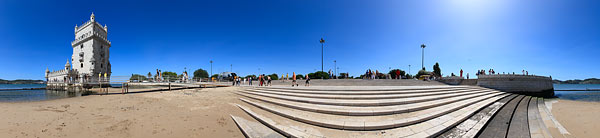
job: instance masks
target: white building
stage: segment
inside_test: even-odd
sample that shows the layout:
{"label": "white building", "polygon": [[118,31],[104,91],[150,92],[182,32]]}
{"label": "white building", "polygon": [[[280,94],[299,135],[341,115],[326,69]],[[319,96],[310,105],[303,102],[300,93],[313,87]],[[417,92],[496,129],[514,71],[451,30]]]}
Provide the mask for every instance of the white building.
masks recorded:
{"label": "white building", "polygon": [[106,73],[106,78],[110,78],[111,72],[111,65],[109,59],[109,49],[111,45],[111,42],[107,40],[107,25],[103,26],[95,20],[94,14],[92,13],[89,21],[86,22],[79,26],[76,25],[74,29],[75,40],[71,42],[73,50],[73,53],[71,57],[72,69],[65,66],[65,70],[54,71],[52,72],[46,71],[46,77],[48,81],[59,80],[66,80],[70,82],[76,82],[80,83],[89,82],[97,82],[99,77],[98,76],[100,73],[103,81],[109,81],[104,79]]}

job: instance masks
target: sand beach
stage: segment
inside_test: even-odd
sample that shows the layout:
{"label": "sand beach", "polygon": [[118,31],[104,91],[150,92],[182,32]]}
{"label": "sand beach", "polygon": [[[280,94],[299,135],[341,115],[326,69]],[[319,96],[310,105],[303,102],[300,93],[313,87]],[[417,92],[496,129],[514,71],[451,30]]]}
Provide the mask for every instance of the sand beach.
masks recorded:
{"label": "sand beach", "polygon": [[0,133],[5,137],[20,137],[24,138],[51,137],[72,138],[121,137],[137,138],[168,137],[244,137],[230,117],[230,114],[247,118],[251,118],[230,103],[242,104],[231,91],[238,89],[234,87],[220,88],[190,89],[141,93],[102,95],[93,95],[78,97],[34,102],[0,103]]}

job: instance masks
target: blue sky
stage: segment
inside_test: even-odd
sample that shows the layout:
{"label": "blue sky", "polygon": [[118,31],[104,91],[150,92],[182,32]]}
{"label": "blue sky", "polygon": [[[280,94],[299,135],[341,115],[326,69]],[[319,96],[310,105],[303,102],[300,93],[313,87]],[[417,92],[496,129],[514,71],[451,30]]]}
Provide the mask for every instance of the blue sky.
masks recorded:
{"label": "blue sky", "polygon": [[40,1],[0,0],[0,79],[43,79],[45,69],[56,70],[62,68],[73,52],[69,43],[74,40],[73,27],[89,20],[90,13],[95,12],[97,21],[108,26],[108,38],[112,43],[110,59],[112,64],[113,76],[127,76],[133,74],[146,74],[159,69],[181,73],[184,69],[193,70],[200,68],[210,70],[210,60],[214,60],[213,73],[228,71],[233,64],[233,71],[243,75],[259,73],[263,74],[296,72],[304,74],[321,69],[320,45],[318,39],[325,37],[325,70],[333,69],[335,59],[341,72],[347,72],[356,77],[368,68],[387,72],[390,67],[408,70],[408,65],[412,66],[411,73],[415,74],[421,65],[421,53],[420,44],[425,44],[425,66],[430,71],[435,62],[439,62],[443,74],[457,73],[461,68],[473,76],[475,70],[493,68],[498,72],[520,72],[525,68],[531,74],[551,76],[555,79],[580,79],[600,76],[599,54],[600,50],[600,1],[586,0],[458,0],[436,1],[431,0],[411,1],[375,1],[353,0],[326,1],[318,0],[284,1],[257,0],[167,1]]}

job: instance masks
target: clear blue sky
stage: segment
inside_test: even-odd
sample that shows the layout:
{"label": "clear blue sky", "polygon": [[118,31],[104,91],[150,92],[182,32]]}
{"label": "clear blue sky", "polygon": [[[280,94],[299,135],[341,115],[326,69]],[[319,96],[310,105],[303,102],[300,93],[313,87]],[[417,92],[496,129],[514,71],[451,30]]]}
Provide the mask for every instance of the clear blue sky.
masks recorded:
{"label": "clear blue sky", "polygon": [[108,38],[112,43],[110,58],[112,65],[113,76],[127,76],[133,73],[146,74],[159,69],[181,73],[186,66],[191,71],[202,67],[210,72],[210,60],[214,60],[213,73],[229,71],[232,63],[234,72],[244,75],[260,72],[266,74],[295,72],[304,74],[321,69],[319,38],[325,37],[325,70],[332,69],[336,60],[341,72],[347,72],[356,77],[368,68],[387,72],[389,67],[408,70],[408,64],[412,65],[411,73],[415,74],[421,65],[421,53],[420,44],[425,43],[425,65],[429,71],[435,62],[439,62],[444,75],[458,72],[461,68],[473,75],[476,70],[493,68],[498,72],[520,72],[524,69],[533,74],[549,76],[558,79],[580,79],[600,76],[600,2],[596,0],[450,0],[444,1],[422,0],[412,2],[399,0],[381,1],[347,0],[332,1],[312,0],[270,0],[168,1],[63,1],[59,2],[43,1],[0,0],[0,79],[43,79],[45,69],[56,70],[62,68],[73,52],[70,43],[74,38],[73,30],[74,26],[88,20],[91,13],[95,13],[97,21],[108,26]]}

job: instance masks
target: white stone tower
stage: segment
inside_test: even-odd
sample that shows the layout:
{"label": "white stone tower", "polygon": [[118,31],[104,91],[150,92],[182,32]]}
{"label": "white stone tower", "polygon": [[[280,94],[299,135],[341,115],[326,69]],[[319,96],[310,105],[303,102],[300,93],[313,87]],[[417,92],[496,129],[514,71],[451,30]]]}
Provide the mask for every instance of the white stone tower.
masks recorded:
{"label": "white stone tower", "polygon": [[98,79],[98,74],[102,74],[102,78],[106,72],[108,78],[110,78],[111,72],[111,65],[109,59],[109,49],[111,46],[111,42],[107,40],[107,29],[106,25],[103,26],[99,23],[95,21],[95,15],[92,13],[90,17],[90,20],[86,22],[79,26],[79,28],[76,24],[74,31],[75,39],[72,43],[73,53],[72,58],[72,68],[75,73],[79,74],[76,79],[82,82],[96,82]]}

